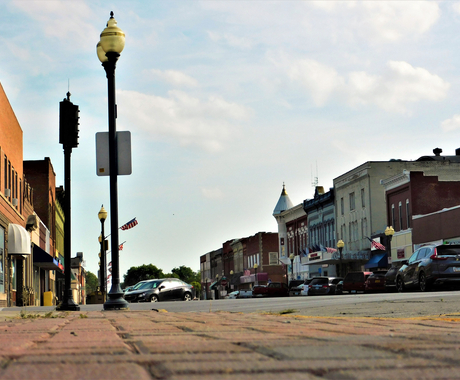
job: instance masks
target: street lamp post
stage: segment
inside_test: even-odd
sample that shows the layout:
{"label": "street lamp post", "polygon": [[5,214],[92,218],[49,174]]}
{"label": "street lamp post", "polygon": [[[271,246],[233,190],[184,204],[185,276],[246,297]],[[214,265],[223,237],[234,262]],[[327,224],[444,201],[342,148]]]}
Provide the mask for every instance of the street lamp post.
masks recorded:
{"label": "street lamp post", "polygon": [[205,279],[205,298],[207,301],[208,297],[208,281],[209,281],[207,277]]}
{"label": "street lamp post", "polygon": [[289,258],[291,262],[291,280],[293,280],[293,263],[295,256],[292,252],[289,257]]}
{"label": "street lamp post", "polygon": [[118,169],[117,137],[116,130],[116,118],[117,112],[115,98],[115,75],[116,63],[124,47],[125,41],[125,35],[123,31],[117,27],[117,23],[113,16],[113,12],[111,12],[111,16],[107,23],[107,27],[103,31],[100,36],[100,40],[97,46],[97,51],[98,57],[105,69],[108,82],[108,110],[109,132],[109,159],[110,181],[111,240],[112,250],[112,285],[108,295],[108,299],[104,304],[104,309],[128,309],[128,302],[123,298],[123,292],[120,286],[119,267],[119,250],[118,221],[118,187],[117,183]]}
{"label": "street lamp post", "polygon": [[344,247],[344,243],[343,240],[339,240],[337,243],[337,247],[339,251],[340,257],[340,261],[339,272],[338,277],[343,277],[343,267],[342,256],[342,252]]}
{"label": "street lamp post", "polygon": [[258,285],[257,274],[258,265],[256,262],[254,265],[255,275],[254,284],[257,285]]}
{"label": "street lamp post", "polygon": [[385,230],[385,234],[387,238],[387,246],[388,244],[387,251],[388,249],[387,256],[387,261],[389,257],[390,259],[391,257],[391,244],[392,238],[395,232],[392,226],[387,226],[387,227]]}
{"label": "street lamp post", "polygon": [[101,223],[100,247],[101,266],[100,267],[101,279],[100,284],[103,300],[105,303],[106,297],[106,265],[107,267],[106,258],[106,242],[104,228],[104,223],[107,218],[107,212],[102,205],[100,210],[98,214],[98,217]]}

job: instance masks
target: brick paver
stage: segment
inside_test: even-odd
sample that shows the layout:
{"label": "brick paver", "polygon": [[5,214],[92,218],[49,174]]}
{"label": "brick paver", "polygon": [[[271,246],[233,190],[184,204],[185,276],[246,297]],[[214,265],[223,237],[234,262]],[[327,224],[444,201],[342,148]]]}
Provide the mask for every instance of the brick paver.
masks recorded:
{"label": "brick paver", "polygon": [[149,311],[100,311],[96,312],[81,312],[55,313],[37,318],[17,315],[0,322],[0,379],[99,379],[108,379],[227,380],[340,379],[460,379],[460,319],[453,317],[398,319],[384,318],[308,317],[292,315],[225,313],[173,313]]}

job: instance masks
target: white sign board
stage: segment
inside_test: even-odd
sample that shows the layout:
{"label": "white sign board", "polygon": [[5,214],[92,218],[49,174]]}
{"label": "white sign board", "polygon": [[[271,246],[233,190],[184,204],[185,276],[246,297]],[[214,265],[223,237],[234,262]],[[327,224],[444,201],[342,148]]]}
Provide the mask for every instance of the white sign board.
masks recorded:
{"label": "white sign board", "polygon": [[[118,175],[129,175],[132,173],[131,154],[131,133],[128,131],[116,132],[118,159]],[[96,153],[97,175],[100,176],[110,176],[109,143],[109,132],[100,132],[96,134]]]}

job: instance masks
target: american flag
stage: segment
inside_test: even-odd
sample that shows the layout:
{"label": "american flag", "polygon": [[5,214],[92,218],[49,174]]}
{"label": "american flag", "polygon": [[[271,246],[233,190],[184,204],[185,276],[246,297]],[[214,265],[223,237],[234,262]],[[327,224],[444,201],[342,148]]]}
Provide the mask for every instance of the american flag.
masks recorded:
{"label": "american flag", "polygon": [[368,237],[367,237],[371,243],[372,247],[374,247],[376,249],[386,251],[386,247],[385,246],[381,244],[376,242]]}
{"label": "american flag", "polygon": [[119,228],[121,228],[121,230],[127,230],[131,228],[132,228],[138,224],[137,220],[135,219],[137,218],[135,218],[131,220]]}
{"label": "american flag", "polygon": [[327,252],[329,253],[333,253],[337,252],[337,249],[329,247],[326,247]]}
{"label": "american flag", "polygon": [[123,250],[123,243],[119,245],[119,251]]}

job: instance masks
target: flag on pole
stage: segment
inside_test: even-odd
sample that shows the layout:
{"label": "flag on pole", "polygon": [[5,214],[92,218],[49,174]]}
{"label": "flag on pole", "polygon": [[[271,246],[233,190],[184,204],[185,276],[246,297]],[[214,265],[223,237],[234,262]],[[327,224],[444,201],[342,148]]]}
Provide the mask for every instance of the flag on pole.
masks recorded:
{"label": "flag on pole", "polygon": [[119,251],[123,250],[123,243],[119,245]]}
{"label": "flag on pole", "polygon": [[132,228],[138,224],[137,220],[135,219],[137,218],[135,218],[131,220],[119,228],[121,228],[121,230],[127,230],[131,228]]}
{"label": "flag on pole", "polygon": [[372,247],[373,247],[378,250],[381,250],[386,251],[386,247],[385,246],[381,244],[376,242],[368,237],[367,237],[368,239],[371,243]]}

